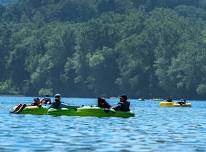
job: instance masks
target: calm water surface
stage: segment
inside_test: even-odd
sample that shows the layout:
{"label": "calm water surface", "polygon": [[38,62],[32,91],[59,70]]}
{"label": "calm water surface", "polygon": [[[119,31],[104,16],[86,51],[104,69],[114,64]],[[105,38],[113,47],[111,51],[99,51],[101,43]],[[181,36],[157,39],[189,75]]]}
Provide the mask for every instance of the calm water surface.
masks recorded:
{"label": "calm water surface", "polygon": [[[206,102],[200,101],[191,101],[194,107],[190,108],[159,108],[159,102],[150,100],[144,101],[131,100],[131,109],[135,112],[136,116],[132,118],[107,118],[85,117],[76,117],[62,116],[58,117],[50,116],[21,115],[9,114],[9,111],[12,106],[19,103],[29,103],[33,98],[17,97],[0,97],[0,152],[28,152],[37,151],[77,151],[84,152],[89,151],[106,152],[113,152],[117,151],[124,152],[140,151],[151,152],[179,151],[192,152],[202,152],[206,151]],[[96,99],[63,98],[63,102],[80,105],[96,105]],[[118,100],[112,99],[114,100],[109,100],[110,104],[115,105]]]}

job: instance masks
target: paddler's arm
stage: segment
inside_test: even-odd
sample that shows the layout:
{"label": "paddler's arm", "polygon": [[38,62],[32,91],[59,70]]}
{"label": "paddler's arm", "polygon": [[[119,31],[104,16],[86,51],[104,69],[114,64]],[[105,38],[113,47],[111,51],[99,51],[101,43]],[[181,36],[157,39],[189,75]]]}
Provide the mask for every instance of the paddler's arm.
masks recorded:
{"label": "paddler's arm", "polygon": [[116,107],[114,107],[112,108],[116,111],[120,110],[122,105],[120,104],[122,103],[118,103]]}

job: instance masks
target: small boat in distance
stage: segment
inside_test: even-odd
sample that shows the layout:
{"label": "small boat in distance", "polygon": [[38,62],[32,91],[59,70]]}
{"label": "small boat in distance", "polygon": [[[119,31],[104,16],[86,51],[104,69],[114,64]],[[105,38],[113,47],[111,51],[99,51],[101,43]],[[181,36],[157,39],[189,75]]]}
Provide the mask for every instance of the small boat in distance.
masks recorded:
{"label": "small boat in distance", "polygon": [[139,98],[138,101],[144,101],[146,99],[142,98]]}
{"label": "small boat in distance", "polygon": [[151,100],[156,101],[163,101],[163,99],[159,98],[154,98]]}
{"label": "small boat in distance", "polygon": [[160,107],[192,107],[192,104],[190,103],[174,102],[170,102],[165,101],[161,102],[160,103]]}

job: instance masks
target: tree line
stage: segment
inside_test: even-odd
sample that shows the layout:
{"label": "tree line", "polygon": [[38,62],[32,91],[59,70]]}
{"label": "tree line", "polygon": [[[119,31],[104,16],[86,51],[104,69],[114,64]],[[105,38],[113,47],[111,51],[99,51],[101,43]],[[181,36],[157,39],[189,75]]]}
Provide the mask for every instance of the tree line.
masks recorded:
{"label": "tree line", "polygon": [[20,0],[9,5],[0,5],[0,68],[1,72],[0,79],[0,94],[9,94],[38,95],[53,94],[57,92],[61,93],[65,96],[81,97],[114,96],[124,93],[132,97],[140,97],[147,98],[172,96],[176,98],[196,98],[201,99],[206,97],[206,0],[158,0],[154,1],[148,0],[64,0]]}

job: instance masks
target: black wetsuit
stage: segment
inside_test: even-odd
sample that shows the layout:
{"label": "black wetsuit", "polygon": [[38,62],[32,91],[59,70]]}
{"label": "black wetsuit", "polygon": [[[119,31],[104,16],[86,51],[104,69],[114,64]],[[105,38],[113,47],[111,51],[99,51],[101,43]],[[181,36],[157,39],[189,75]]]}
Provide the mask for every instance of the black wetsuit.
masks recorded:
{"label": "black wetsuit", "polygon": [[124,112],[129,111],[130,111],[130,107],[129,109],[130,105],[130,102],[126,101],[124,102],[119,102],[115,108],[114,106],[114,110],[119,111],[126,111]]}
{"label": "black wetsuit", "polygon": [[108,108],[108,109],[112,107],[104,100],[100,100],[102,101],[98,101],[98,107],[103,108]]}
{"label": "black wetsuit", "polygon": [[181,105],[186,104],[186,100],[183,100],[177,103]]}
{"label": "black wetsuit", "polygon": [[165,101],[169,102],[172,102],[172,99],[170,98]]}
{"label": "black wetsuit", "polygon": [[53,102],[49,108],[53,108],[57,109],[64,108],[71,108],[75,109],[79,107],[80,106],[70,106],[61,102],[55,102],[57,101]]}
{"label": "black wetsuit", "polygon": [[60,107],[61,103],[62,102],[55,102],[57,101],[53,102],[49,108],[56,108],[54,109],[62,108]]}
{"label": "black wetsuit", "polygon": [[45,97],[44,99],[43,97],[44,104],[51,104],[51,99],[47,97]]}

